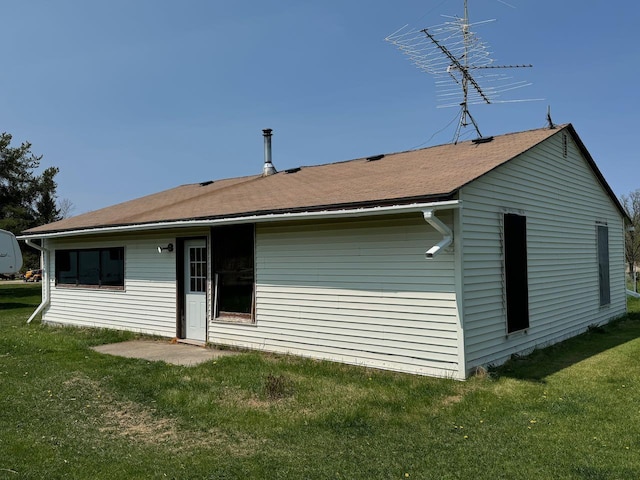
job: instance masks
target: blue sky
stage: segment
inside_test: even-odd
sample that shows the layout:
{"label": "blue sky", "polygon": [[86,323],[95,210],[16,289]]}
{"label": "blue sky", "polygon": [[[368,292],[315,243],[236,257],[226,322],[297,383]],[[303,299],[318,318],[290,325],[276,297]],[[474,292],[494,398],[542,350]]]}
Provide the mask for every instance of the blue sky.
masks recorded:
{"label": "blue sky", "polygon": [[[450,142],[454,135],[456,109],[437,108],[434,79],[414,66],[384,38],[405,24],[420,28],[442,23],[442,14],[461,15],[463,0],[276,1],[158,0],[4,0],[0,40],[4,52],[0,80],[0,130],[13,134],[14,144],[29,140],[34,153],[43,155],[42,167],[59,166],[58,195],[72,202],[78,214],[187,183],[261,173],[263,158],[262,128],[273,128],[273,160],[277,169],[332,162]],[[484,136],[543,127],[548,105],[555,123],[572,123],[617,196],[640,188],[640,166],[635,141],[640,103],[636,85],[640,71],[640,57],[635,34],[640,16],[640,4],[631,1],[605,2],[593,0],[468,0],[471,21],[497,19],[474,30],[490,46],[497,64],[532,63],[535,68],[513,72],[517,78],[534,82],[513,98],[543,98],[543,101],[470,107]]]}

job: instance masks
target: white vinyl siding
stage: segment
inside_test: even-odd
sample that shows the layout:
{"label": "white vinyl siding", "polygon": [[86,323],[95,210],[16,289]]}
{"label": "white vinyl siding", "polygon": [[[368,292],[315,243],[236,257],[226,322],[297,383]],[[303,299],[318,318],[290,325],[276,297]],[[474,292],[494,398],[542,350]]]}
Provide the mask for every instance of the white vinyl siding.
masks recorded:
{"label": "white vinyl siding", "polygon": [[[93,236],[68,239],[49,240],[46,245],[50,250],[49,270],[50,304],[43,314],[43,321],[69,325],[116,329],[172,337],[176,335],[176,266],[175,251],[158,253],[157,248],[175,242],[175,236],[165,231],[154,234],[111,236],[106,236],[101,239]],[[63,286],[55,286],[55,249],[74,249],[119,247],[125,246],[125,281],[124,290],[113,290]]]}
{"label": "white vinyl siding", "polygon": [[[623,230],[622,217],[569,136],[567,156],[563,158],[562,134],[556,135],[505,165],[489,173],[461,190],[460,198],[463,202],[464,237],[463,241],[464,319],[467,367],[502,362],[512,354],[524,352],[534,347],[556,342],[585,330],[589,325],[602,323],[625,313]],[[524,334],[507,335],[503,298],[501,227],[500,219],[507,210],[527,216],[527,255],[530,325]],[[600,221],[608,222],[609,231],[611,304],[600,307],[599,290],[596,225]]]}
{"label": "white vinyl siding", "polygon": [[442,238],[418,215],[384,220],[358,220],[290,225],[257,225],[256,230],[256,325],[212,323],[209,337],[211,342],[407,372],[459,377],[459,330],[455,291],[453,253],[446,252],[427,262],[423,253]]}

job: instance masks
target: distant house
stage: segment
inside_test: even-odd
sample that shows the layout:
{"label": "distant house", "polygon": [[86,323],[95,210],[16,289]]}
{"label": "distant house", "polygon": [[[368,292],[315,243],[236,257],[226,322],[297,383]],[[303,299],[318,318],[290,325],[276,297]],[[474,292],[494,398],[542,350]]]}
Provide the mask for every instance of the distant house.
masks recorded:
{"label": "distant house", "polygon": [[567,125],[554,129],[541,129],[448,145],[260,175],[183,186],[25,231],[22,238],[42,249],[45,274],[41,311],[45,322],[136,331],[191,341],[277,352],[398,371],[463,379],[477,366],[499,364],[514,354],[564,339],[625,314],[624,211],[572,126]]}

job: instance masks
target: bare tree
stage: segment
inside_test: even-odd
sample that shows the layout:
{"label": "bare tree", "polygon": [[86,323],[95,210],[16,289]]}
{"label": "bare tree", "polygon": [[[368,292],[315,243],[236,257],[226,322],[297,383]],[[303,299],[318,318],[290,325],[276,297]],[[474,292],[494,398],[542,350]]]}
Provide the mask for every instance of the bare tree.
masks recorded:
{"label": "bare tree", "polygon": [[62,219],[71,217],[75,209],[75,205],[67,198],[62,199],[58,200],[58,208],[60,216]]}
{"label": "bare tree", "polygon": [[640,263],[640,189],[638,189],[628,195],[622,195],[620,199],[623,207],[633,222],[626,231],[625,248],[625,257],[629,267],[629,271],[634,281],[634,291],[637,291],[637,270]]}

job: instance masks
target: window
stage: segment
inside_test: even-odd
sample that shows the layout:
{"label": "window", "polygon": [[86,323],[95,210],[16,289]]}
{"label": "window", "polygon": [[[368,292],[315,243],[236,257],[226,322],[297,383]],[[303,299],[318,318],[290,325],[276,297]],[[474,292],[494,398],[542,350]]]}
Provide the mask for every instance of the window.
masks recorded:
{"label": "window", "polygon": [[526,233],[526,217],[521,215],[505,213],[503,218],[504,228],[503,234],[505,290],[507,323],[507,334],[529,328],[528,293],[527,250]]}
{"label": "window", "polygon": [[189,246],[189,275],[188,279],[189,283],[189,292],[206,293],[207,269],[207,263],[206,246]]}
{"label": "window", "polygon": [[599,283],[599,292],[600,306],[609,305],[610,303],[610,286],[609,263],[609,253],[608,230],[608,226],[605,224],[597,224],[597,254]]}
{"label": "window", "polygon": [[254,225],[236,225],[212,228],[213,266],[215,285],[215,296],[214,301],[215,317],[221,320],[242,321],[252,321],[254,310]]}
{"label": "window", "polygon": [[117,247],[113,248],[72,250],[55,250],[55,271],[56,285],[67,286],[76,286],[120,289],[124,289],[124,247]]}

